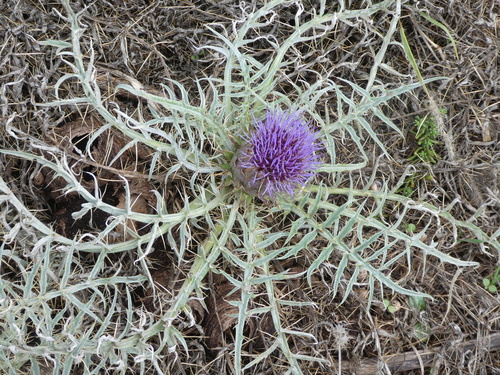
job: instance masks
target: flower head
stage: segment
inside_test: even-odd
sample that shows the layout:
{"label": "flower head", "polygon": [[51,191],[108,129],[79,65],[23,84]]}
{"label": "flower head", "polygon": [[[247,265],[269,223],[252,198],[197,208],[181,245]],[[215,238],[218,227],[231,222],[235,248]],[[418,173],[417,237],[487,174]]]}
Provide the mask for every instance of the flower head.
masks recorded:
{"label": "flower head", "polygon": [[317,133],[312,132],[308,123],[303,120],[300,113],[295,111],[284,112],[278,111],[273,112],[268,110],[265,117],[255,122],[255,130],[244,140],[246,141],[234,156],[232,164],[234,178],[240,182],[248,193],[261,197],[268,197],[272,199],[278,194],[285,193],[292,195],[295,189],[300,186],[304,186],[313,175],[319,164],[317,153],[319,146],[317,142]]}

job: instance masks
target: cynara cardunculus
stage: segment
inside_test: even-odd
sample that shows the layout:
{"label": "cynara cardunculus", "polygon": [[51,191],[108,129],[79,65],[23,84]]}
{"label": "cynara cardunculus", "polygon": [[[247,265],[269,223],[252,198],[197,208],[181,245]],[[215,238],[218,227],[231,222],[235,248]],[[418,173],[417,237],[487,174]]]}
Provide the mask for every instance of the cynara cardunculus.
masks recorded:
{"label": "cynara cardunculus", "polygon": [[319,163],[317,154],[319,147],[317,140],[318,136],[316,132],[311,131],[309,124],[304,120],[299,112],[293,111],[285,112],[268,110],[265,117],[255,122],[255,129],[249,136],[244,138],[244,143],[236,153],[232,161],[233,177],[239,181],[248,193],[261,198],[267,198],[274,199],[277,194],[284,193],[291,195],[297,187],[304,186],[313,175]]}

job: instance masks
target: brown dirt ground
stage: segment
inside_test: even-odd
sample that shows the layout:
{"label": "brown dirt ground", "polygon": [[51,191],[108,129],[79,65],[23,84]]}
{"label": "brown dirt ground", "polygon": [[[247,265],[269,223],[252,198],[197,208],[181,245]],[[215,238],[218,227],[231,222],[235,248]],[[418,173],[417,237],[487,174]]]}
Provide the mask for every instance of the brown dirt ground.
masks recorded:
{"label": "brown dirt ground", "polygon": [[[405,140],[387,132],[380,137],[392,153],[392,159],[381,158],[376,175],[388,183],[398,181],[416,144],[411,132],[414,116],[426,114],[433,102],[448,112],[440,125],[441,139],[438,149],[441,159],[429,169],[425,164],[416,165],[417,170],[432,175],[431,179],[416,179],[414,197],[444,208],[455,199],[460,198],[451,211],[459,220],[468,220],[480,210],[473,222],[491,235],[500,227],[500,5],[497,0],[473,1],[402,1],[402,24],[424,77],[441,76],[451,80],[429,84],[429,96],[422,89],[392,101],[386,112],[407,136]],[[386,294],[395,308],[393,314],[377,303],[367,312],[363,304],[367,294],[359,287],[341,307],[339,296],[332,300],[324,281],[332,277],[327,272],[313,279],[313,288],[304,280],[276,287],[291,299],[313,301],[318,309],[302,308],[282,312],[291,327],[313,334],[319,342],[317,350],[332,361],[332,366],[312,365],[304,368],[304,373],[317,374],[340,373],[337,366],[340,357],[343,373],[370,374],[381,373],[404,374],[447,374],[500,374],[500,296],[484,290],[482,279],[491,275],[500,260],[480,252],[474,243],[462,242],[453,247],[454,254],[460,258],[479,262],[479,268],[458,268],[442,264],[426,264],[426,273],[422,274],[423,260],[416,255],[409,278],[411,287],[434,296],[423,311],[411,307],[406,296]],[[219,77],[223,74],[219,61],[208,53],[200,54],[196,47],[215,42],[205,26],[214,22],[228,28],[240,15],[239,1],[191,1],[77,1],[76,9],[88,4],[81,21],[88,26],[86,34],[92,37],[99,82],[104,92],[111,93],[119,82],[139,83],[149,91],[158,92],[160,84],[171,85],[168,79],[174,79],[194,90],[194,78]],[[54,100],[54,83],[69,69],[56,57],[53,49],[40,46],[37,42],[48,39],[68,40],[70,28],[56,12],[65,13],[57,1],[8,0],[0,6],[0,105],[2,122],[71,152],[84,151],[96,119],[83,108],[40,107],[36,104]],[[94,210],[91,222],[88,216],[71,223],[71,213],[79,210],[82,202],[77,194],[58,197],[62,182],[49,173],[37,171],[29,163],[1,156],[0,173],[20,199],[61,234],[70,237],[82,232],[102,230],[108,216]],[[343,27],[317,45],[302,45],[287,57],[297,62],[296,69],[287,71],[287,79],[280,83],[284,93],[288,91],[287,81],[313,80],[306,69],[333,72],[335,77],[351,80],[363,86],[378,44],[364,37],[360,29]],[[127,171],[132,194],[137,198],[135,211],[146,212],[157,203],[149,191],[162,185],[162,179],[145,182],[149,160],[147,150],[132,150],[110,165],[113,152],[104,154],[102,143],[110,141],[119,151],[126,141],[112,130],[96,138],[90,146],[95,162],[74,167],[82,171],[97,173],[106,201],[119,207],[124,205],[123,182],[116,178],[116,171]],[[207,341],[193,335],[190,339],[191,357],[182,359],[182,365],[172,365],[171,373],[231,373],[231,354],[209,349],[231,341],[230,327],[235,323],[228,318],[222,328],[224,334],[206,329]],[[395,69],[406,74],[415,74],[400,47],[389,46],[386,58]],[[256,337],[254,351],[264,344],[255,332],[257,327],[266,334],[272,334],[271,323],[265,319],[249,326],[248,335]],[[157,282],[174,294],[178,283],[175,272],[157,272]],[[183,177],[178,175],[168,190],[173,204],[183,205],[178,191],[182,191]],[[458,55],[444,31],[418,14],[417,10],[427,13],[447,27],[456,42]],[[1,148],[24,149],[22,141],[15,141],[1,128]],[[352,172],[350,177],[361,186],[370,178],[374,164],[360,171]],[[235,314],[230,304],[208,302],[208,309],[222,315]],[[294,22],[294,7],[285,7],[277,15],[277,24]],[[246,52],[263,61],[270,55],[265,46],[257,44]],[[270,359],[260,373],[280,374],[280,359]],[[118,93],[112,99],[124,107],[135,108],[137,100]],[[212,300],[226,294],[228,286],[213,279]],[[146,309],[155,309],[150,290],[138,292]],[[295,350],[310,353],[309,343],[295,338],[292,344]],[[387,19],[372,22],[371,27],[382,34],[388,29]],[[347,162],[356,162],[347,144],[339,157]],[[193,302],[192,307],[202,322],[206,312]],[[345,0],[347,8],[363,7],[365,2]],[[173,263],[169,260],[158,264],[158,270],[171,270]],[[386,86],[397,85],[394,75],[387,74]],[[127,226],[142,233],[148,229],[131,222]],[[277,40],[286,36],[285,28],[276,27]],[[393,271],[392,278],[407,274],[407,269]],[[64,95],[71,97],[72,85],[63,86]],[[275,265],[280,267],[301,269],[299,264]],[[384,368],[375,359],[383,357],[387,361]],[[422,329],[428,337],[421,339]]]}

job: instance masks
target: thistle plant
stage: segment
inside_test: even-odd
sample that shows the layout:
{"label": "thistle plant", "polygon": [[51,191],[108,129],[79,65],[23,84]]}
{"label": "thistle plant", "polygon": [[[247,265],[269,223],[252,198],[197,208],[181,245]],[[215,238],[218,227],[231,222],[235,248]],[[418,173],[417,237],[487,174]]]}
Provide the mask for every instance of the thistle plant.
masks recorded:
{"label": "thistle plant", "polygon": [[255,122],[255,129],[250,136],[244,138],[244,143],[238,150],[232,160],[232,169],[234,178],[241,183],[247,192],[262,198],[267,197],[274,199],[277,194],[284,193],[293,196],[295,188],[305,185],[314,174],[315,169],[319,166],[317,135],[310,130],[309,124],[305,123],[298,112],[292,112],[268,111],[265,117]]}
{"label": "thistle plant", "polygon": [[[458,220],[446,209],[411,200],[395,193],[402,183],[376,191],[370,191],[376,171],[364,189],[356,189],[345,175],[370,163],[364,145],[371,141],[381,155],[391,156],[368,120],[376,119],[401,136],[401,131],[380,109],[390,101],[436,79],[405,83],[388,91],[374,84],[381,81],[378,71],[398,25],[399,13],[386,10],[401,5],[390,0],[349,11],[342,2],[333,14],[327,11],[324,0],[304,19],[300,17],[306,6],[299,1],[274,0],[234,21],[232,32],[207,26],[218,42],[200,48],[217,55],[224,67],[223,78],[198,79],[194,93],[176,81],[170,81],[161,94],[153,94],[137,85],[121,84],[114,88],[140,100],[133,112],[108,101],[97,83],[93,49],[82,52],[82,38],[88,38],[84,25],[68,0],[62,0],[72,33],[70,40],[46,40],[42,46],[54,49],[69,70],[54,85],[54,102],[40,104],[40,108],[83,106],[101,119],[101,126],[86,144],[88,149],[94,138],[111,128],[127,140],[117,154],[140,148],[151,150],[147,176],[168,185],[176,174],[183,176],[182,202],[172,208],[160,188],[153,194],[158,198],[151,212],[134,212],[130,183],[122,175],[125,209],[105,202],[99,188],[87,189],[75,173],[67,153],[26,133],[11,120],[6,127],[8,135],[24,146],[17,149],[0,149],[2,155],[28,161],[52,172],[67,184],[59,190],[61,195],[76,193],[85,201],[72,217],[80,217],[96,207],[109,215],[104,233],[86,234],[85,238],[64,238],[14,194],[8,184],[0,177],[0,202],[3,206],[4,240],[0,246],[0,257],[17,271],[18,279],[0,278],[0,372],[14,374],[49,363],[54,374],[71,374],[75,368],[86,374],[114,371],[118,373],[173,373],[173,366],[190,364],[190,348],[203,346],[198,342],[190,344],[206,332],[184,335],[183,328],[201,329],[191,301],[206,301],[209,277],[216,274],[232,285],[231,307],[237,307],[231,363],[220,367],[233,369],[235,374],[269,368],[269,361],[278,357],[281,373],[301,374],[305,363],[320,363],[333,373],[326,350],[304,350],[317,344],[314,334],[283,319],[294,307],[314,308],[314,301],[288,299],[289,294],[277,292],[277,285],[301,276],[312,286],[314,276],[333,275],[322,280],[327,285],[330,299],[338,298],[342,304],[361,283],[367,292],[366,311],[389,290],[409,296],[430,297],[425,291],[413,290],[404,276],[399,283],[390,277],[396,264],[412,271],[415,257],[469,267],[477,263],[453,257],[433,239],[432,224],[445,231],[456,242],[457,228],[481,241],[477,244],[485,252],[500,248],[498,241],[471,223]],[[377,12],[390,19],[388,33],[373,32],[373,39],[380,38],[380,46],[364,86],[318,73],[314,82],[287,81],[291,92],[283,94],[283,72],[295,65],[286,56],[295,46],[325,42],[341,24],[352,26],[365,21],[368,28]],[[181,274],[170,299],[154,314],[132,304],[132,291],[140,285],[155,285],[148,258],[157,246],[168,248]],[[246,52],[268,32],[278,10],[299,5],[293,27],[279,44],[272,33],[265,38],[272,46],[272,55],[263,63]],[[268,336],[268,345],[262,353],[250,353],[245,350],[252,338],[244,336],[250,321],[260,321],[263,316],[270,317],[274,330]],[[130,219],[145,225],[145,233],[130,232],[121,243],[106,242],[107,234]],[[338,159],[337,136],[349,142],[359,161],[347,164]],[[275,266],[302,256],[305,266],[299,274]],[[407,216],[418,217],[419,228],[408,234],[402,226]],[[252,195],[277,201],[270,208],[235,188],[235,182]],[[59,97],[61,87],[77,82],[79,90],[72,90],[74,97]],[[134,265],[126,269],[109,255],[132,257]],[[395,206],[400,210],[393,221],[383,219],[382,211]],[[31,333],[39,340],[36,347],[27,345],[27,326],[35,326]],[[271,111],[252,123],[252,115],[264,113],[267,108],[289,108],[283,112]],[[233,153],[232,172],[227,170],[226,150]],[[95,260],[89,264],[82,260],[85,253],[95,253]],[[241,146],[234,148],[234,136],[244,134]],[[314,132],[304,118],[310,119],[319,130]],[[294,348],[294,343],[306,340],[308,344]],[[204,234],[194,240],[193,231]],[[220,355],[216,360],[226,360],[230,356]],[[293,199],[282,199],[282,195],[293,195]],[[343,196],[341,205],[334,198]],[[265,296],[257,305],[258,296]]]}

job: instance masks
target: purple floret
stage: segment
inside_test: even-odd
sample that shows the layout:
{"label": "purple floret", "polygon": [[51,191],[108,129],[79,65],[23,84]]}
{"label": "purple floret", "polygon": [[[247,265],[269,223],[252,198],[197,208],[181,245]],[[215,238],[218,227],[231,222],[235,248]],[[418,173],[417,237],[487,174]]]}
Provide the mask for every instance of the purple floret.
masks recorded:
{"label": "purple floret", "polygon": [[246,140],[247,142],[240,150],[238,167],[242,169],[237,175],[247,176],[250,181],[242,181],[243,185],[252,188],[260,198],[267,196],[273,199],[278,193],[286,193],[292,196],[295,189],[300,186],[304,186],[313,175],[319,164],[317,153],[319,148],[317,141],[318,135],[310,130],[308,123],[304,121],[299,113],[294,111],[286,112],[277,112],[267,111],[266,116],[255,123],[255,129]]}

